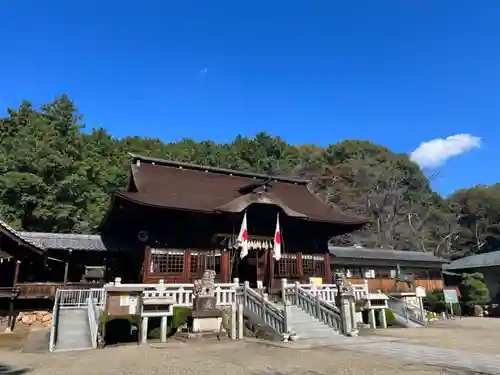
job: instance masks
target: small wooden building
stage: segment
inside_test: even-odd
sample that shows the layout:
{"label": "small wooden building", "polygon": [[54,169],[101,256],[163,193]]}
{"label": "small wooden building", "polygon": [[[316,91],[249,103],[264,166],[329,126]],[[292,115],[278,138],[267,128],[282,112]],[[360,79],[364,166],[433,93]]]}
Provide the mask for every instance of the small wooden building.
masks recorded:
{"label": "small wooden building", "polygon": [[330,247],[330,262],[333,272],[342,270],[352,284],[362,284],[366,279],[370,293],[379,290],[385,293],[408,292],[414,292],[416,286],[422,286],[428,291],[443,289],[442,265],[448,261],[425,252],[362,248],[356,247]]}
{"label": "small wooden building", "polygon": [[34,300],[53,299],[57,288],[63,286],[77,288],[88,288],[97,286],[93,282],[89,282],[85,277],[86,267],[91,266],[108,268],[107,279],[114,278],[113,270],[124,268],[126,264],[121,264],[120,248],[104,242],[103,238],[99,235],[91,235],[29,232],[17,231],[4,222],[0,220],[0,297],[12,299],[13,295],[16,300]]}

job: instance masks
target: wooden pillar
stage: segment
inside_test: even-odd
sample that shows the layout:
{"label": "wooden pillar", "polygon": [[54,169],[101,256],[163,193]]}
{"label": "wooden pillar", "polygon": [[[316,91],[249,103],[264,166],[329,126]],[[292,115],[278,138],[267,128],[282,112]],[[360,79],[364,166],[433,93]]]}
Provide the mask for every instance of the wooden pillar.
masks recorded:
{"label": "wooden pillar", "polygon": [[329,253],[325,254],[324,253],[325,271],[325,279],[326,283],[332,283],[333,279],[332,278],[332,273],[330,261],[330,257]]}
{"label": "wooden pillar", "polygon": [[64,285],[66,286],[68,282],[69,263],[72,251],[71,248],[68,253],[68,255],[65,263],[64,280]]}
{"label": "wooden pillar", "polygon": [[273,253],[272,251],[268,251],[268,271],[269,275],[268,280],[268,293],[271,294],[273,282],[275,275],[274,269],[275,270]]}
{"label": "wooden pillar", "polygon": [[8,322],[6,332],[11,332],[14,330],[15,320],[15,310],[14,306],[15,300],[18,296],[18,292],[16,289],[18,282],[19,272],[21,261],[17,260],[16,262],[14,274],[13,279],[13,284],[9,305]]}
{"label": "wooden pillar", "polygon": [[224,283],[229,283],[231,279],[231,275],[232,271],[230,268],[230,251],[223,251],[225,252],[221,252],[220,259],[220,266],[222,279]]}
{"label": "wooden pillar", "polygon": [[303,275],[303,261],[302,252],[298,252],[300,253],[297,253],[297,267],[299,275],[299,280],[302,280]]}
{"label": "wooden pillar", "polygon": [[151,250],[149,246],[146,246],[144,250],[144,260],[143,266],[144,272],[143,270],[142,280],[145,284],[148,279],[150,274],[151,264],[151,259],[152,255],[151,254]]}
{"label": "wooden pillar", "polygon": [[183,282],[188,283],[192,282],[191,278],[191,274],[190,270],[191,266],[191,251],[189,250],[184,249],[183,251],[184,255],[184,278]]}

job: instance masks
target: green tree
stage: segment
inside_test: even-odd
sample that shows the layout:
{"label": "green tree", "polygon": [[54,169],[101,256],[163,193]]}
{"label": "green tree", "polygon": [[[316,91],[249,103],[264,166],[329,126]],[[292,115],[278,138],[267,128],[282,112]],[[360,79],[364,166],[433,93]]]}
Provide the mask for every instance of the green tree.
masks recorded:
{"label": "green tree", "polygon": [[6,117],[0,119],[0,217],[19,229],[54,232],[94,232],[101,220],[112,193],[127,184],[130,159],[128,153],[132,153],[212,166],[310,179],[310,190],[327,203],[340,205],[345,211],[370,217],[371,224],[357,232],[335,239],[336,243],[428,251],[445,256],[495,250],[500,246],[500,184],[460,190],[446,200],[432,190],[429,180],[406,154],[397,154],[386,148],[368,141],[348,140],[332,144],[325,148],[314,145],[291,145],[281,138],[261,132],[252,137],[237,136],[232,142],[220,144],[208,139],[200,142],[186,138],[177,142],[165,143],[159,139],[130,136],[121,139],[113,138],[104,128],[84,132],[83,118],[67,95],[63,95],[37,109],[28,101],[22,102],[17,109],[8,109]]}
{"label": "green tree", "polygon": [[460,286],[461,300],[466,307],[469,312],[472,312],[475,305],[483,306],[488,304],[491,300],[488,288],[484,282],[484,278],[483,274],[476,272],[478,273],[467,274],[463,274]]}

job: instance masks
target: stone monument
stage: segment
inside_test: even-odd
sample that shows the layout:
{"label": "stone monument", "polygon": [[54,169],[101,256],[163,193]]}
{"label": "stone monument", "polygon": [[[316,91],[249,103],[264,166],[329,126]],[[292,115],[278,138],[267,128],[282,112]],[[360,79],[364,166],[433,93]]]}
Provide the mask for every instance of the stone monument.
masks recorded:
{"label": "stone monument", "polygon": [[222,320],[222,311],[217,308],[217,299],[215,293],[215,271],[211,270],[206,270],[203,274],[202,278],[194,281],[193,297],[193,308],[192,312],[193,324],[193,333],[215,333],[219,332]]}

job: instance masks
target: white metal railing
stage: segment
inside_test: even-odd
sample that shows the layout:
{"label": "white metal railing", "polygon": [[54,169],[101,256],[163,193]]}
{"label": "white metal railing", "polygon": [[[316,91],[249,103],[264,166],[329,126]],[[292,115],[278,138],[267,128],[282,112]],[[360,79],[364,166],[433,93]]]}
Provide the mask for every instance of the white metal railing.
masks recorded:
{"label": "white metal railing", "polygon": [[90,334],[91,338],[92,348],[97,348],[97,339],[99,327],[98,314],[97,306],[96,305],[96,301],[91,298],[87,298],[87,313],[89,322],[89,326]]}
{"label": "white metal railing", "polygon": [[390,309],[408,321],[424,326],[427,324],[427,320],[425,310],[421,309],[414,305],[410,304],[403,300],[390,296],[388,296],[389,298],[387,302]]}
{"label": "white metal railing", "polygon": [[57,290],[55,295],[54,304],[52,312],[52,318],[50,334],[49,343],[49,351],[52,352],[54,351],[57,338],[58,319],[59,311],[58,300],[59,302],[59,290]]}
{"label": "white metal railing", "polygon": [[248,282],[245,282],[244,284],[236,289],[237,302],[242,304],[250,311],[259,317],[270,327],[277,333],[282,335],[285,338],[289,332],[287,320],[287,314],[289,314],[289,305],[285,304],[285,308],[283,310],[279,308],[266,299],[263,293],[258,293],[250,287]]}
{"label": "white metal railing", "polygon": [[95,301],[96,306],[104,306],[105,302],[105,297],[106,293],[104,288],[97,288],[93,289],[58,289],[56,293],[59,297],[58,302],[58,306],[61,308],[71,308],[78,307],[83,308],[87,306],[87,300],[90,298]]}

